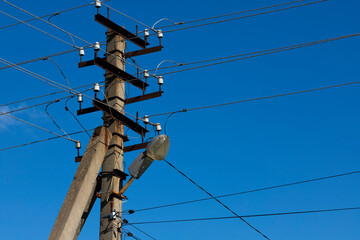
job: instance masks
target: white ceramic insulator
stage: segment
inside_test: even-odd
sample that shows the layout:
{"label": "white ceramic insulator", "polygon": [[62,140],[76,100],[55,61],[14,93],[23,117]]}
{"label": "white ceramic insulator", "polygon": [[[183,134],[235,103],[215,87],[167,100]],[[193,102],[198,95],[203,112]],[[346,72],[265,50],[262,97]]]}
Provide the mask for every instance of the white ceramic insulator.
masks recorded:
{"label": "white ceramic insulator", "polygon": [[161,76],[159,76],[158,79],[158,83],[159,85],[163,85],[164,83],[163,77]]}
{"label": "white ceramic insulator", "polygon": [[144,70],[144,77],[147,78],[149,77],[149,71],[148,70]]}
{"label": "white ceramic insulator", "polygon": [[161,131],[162,129],[160,123],[157,123],[156,127],[156,131]]}
{"label": "white ceramic insulator", "polygon": [[158,38],[163,38],[163,35],[162,30],[157,30],[157,34]]}
{"label": "white ceramic insulator", "polygon": [[143,121],[146,125],[147,124],[149,123],[149,117],[146,115],[145,114]]}
{"label": "white ceramic insulator", "polygon": [[93,88],[94,92],[99,92],[100,91],[100,87],[99,83],[95,83],[94,86],[94,90]]}
{"label": "white ceramic insulator", "polygon": [[97,51],[101,50],[100,49],[100,43],[99,42],[95,42],[94,46],[94,50]]}
{"label": "white ceramic insulator", "polygon": [[85,54],[84,48],[81,47],[79,50],[79,54],[80,56],[84,56]]}
{"label": "white ceramic insulator", "polygon": [[82,94],[78,94],[78,101],[79,103],[83,102],[83,98]]}
{"label": "white ceramic insulator", "polygon": [[81,143],[78,141],[75,143],[76,149],[80,149],[81,147]]}
{"label": "white ceramic insulator", "polygon": [[100,8],[101,6],[101,1],[100,0],[96,0],[95,2],[95,6],[96,8]]}
{"label": "white ceramic insulator", "polygon": [[145,29],[144,31],[144,35],[145,37],[149,37],[150,35],[149,29]]}

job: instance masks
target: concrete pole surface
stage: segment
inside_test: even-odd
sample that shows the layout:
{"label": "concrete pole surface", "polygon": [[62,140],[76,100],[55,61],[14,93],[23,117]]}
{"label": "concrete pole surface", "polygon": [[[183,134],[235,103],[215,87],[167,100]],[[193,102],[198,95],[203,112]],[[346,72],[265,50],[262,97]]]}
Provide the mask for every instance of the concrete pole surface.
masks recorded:
{"label": "concrete pole surface", "polygon": [[[115,198],[110,198],[111,191],[118,192],[122,187],[123,179],[107,174],[103,174],[101,186],[101,198],[100,229],[99,240],[121,240],[121,218],[110,219],[109,216],[112,211],[122,212],[122,200]],[[108,126],[113,136],[112,138],[102,166],[102,172],[108,173],[116,169],[123,171],[123,138],[120,136],[124,134],[124,126],[109,115],[105,114],[103,118],[105,126]],[[121,79],[106,71],[105,76],[105,100],[107,104],[124,113],[125,87],[125,82]],[[125,71],[125,63],[124,55],[126,43],[123,37],[115,34],[112,31],[108,30],[106,34],[107,36],[107,52],[116,56],[114,56],[107,54],[106,61]]]}
{"label": "concrete pole surface", "polygon": [[48,239],[51,240],[72,240],[77,239],[78,236],[94,203],[95,190],[97,185],[97,177],[110,141],[111,135],[110,131],[104,127],[98,127],[94,132],[87,146],[84,154],[76,172],[72,183],[67,194],[57,217],[54,225]]}

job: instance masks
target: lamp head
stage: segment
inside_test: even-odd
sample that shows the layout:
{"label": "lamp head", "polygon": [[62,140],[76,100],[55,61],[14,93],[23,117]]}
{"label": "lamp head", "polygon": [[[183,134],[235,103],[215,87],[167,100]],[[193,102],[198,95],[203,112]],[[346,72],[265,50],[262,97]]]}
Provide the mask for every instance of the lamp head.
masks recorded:
{"label": "lamp head", "polygon": [[170,139],[168,136],[164,135],[159,135],[155,137],[148,143],[148,144],[145,151],[145,155],[155,160],[161,160],[165,159],[166,155],[168,154],[170,143]]}

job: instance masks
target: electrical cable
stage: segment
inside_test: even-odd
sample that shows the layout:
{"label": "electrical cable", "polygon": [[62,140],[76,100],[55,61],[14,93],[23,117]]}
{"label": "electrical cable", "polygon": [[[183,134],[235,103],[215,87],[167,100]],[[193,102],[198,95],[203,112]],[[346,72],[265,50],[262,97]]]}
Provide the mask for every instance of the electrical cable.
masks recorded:
{"label": "electrical cable", "polygon": [[[41,16],[39,17],[41,18],[51,17],[50,18],[53,16],[58,15],[62,13],[78,9],[95,4],[95,2],[91,2],[91,3],[78,6],[63,10],[62,10],[55,12],[51,13]],[[14,26],[21,24],[20,22],[18,23],[16,23],[5,26],[0,27],[0,30],[6,28]],[[25,20],[25,22],[35,21],[33,20],[38,20],[38,18],[31,18],[33,19]],[[106,2],[111,0],[105,0],[102,2]]]}
{"label": "electrical cable", "polygon": [[[43,82],[50,85],[58,88],[72,94],[79,94],[80,92],[70,88],[70,89],[63,85],[58,83],[57,82],[42,76],[24,68],[16,65],[8,61],[1,58],[0,57],[0,62],[1,62],[14,68],[31,76],[38,79]],[[107,105],[105,106],[112,107],[104,103],[97,99],[92,98],[84,94],[83,95],[83,96],[94,101],[101,102],[101,103]],[[131,114],[125,112],[123,113],[128,115],[137,118]]]}
{"label": "electrical cable", "polygon": [[120,11],[113,8],[105,4],[103,4],[103,5],[112,10],[126,17],[127,18],[128,18],[148,28],[153,30],[153,28],[133,18],[121,12]]}
{"label": "electrical cable", "polygon": [[[58,136],[44,139],[35,141],[22,144],[8,147],[0,149],[0,152],[12,149],[26,146],[39,143],[56,139],[63,137],[66,137],[66,135],[61,135],[63,136]],[[70,135],[68,136],[75,135],[86,132],[87,131],[92,131],[96,129],[94,127],[93,129],[89,129],[85,131],[80,131],[67,134]]]}
{"label": "electrical cable", "polygon": [[[317,182],[342,177],[359,174],[360,170],[356,171],[348,172],[334,175],[327,176],[304,180],[293,182],[286,183],[278,185],[271,186],[254,189],[238,192],[226,194],[224,195],[216,196],[216,198],[222,198],[235,196],[240,195],[269,190],[282,188],[287,187],[304,184],[307,183]],[[181,202],[151,207],[136,210],[132,210],[136,213],[137,212],[152,210],[182,205],[199,202],[205,201],[212,200],[212,198],[201,198],[203,199],[199,199]]]}
{"label": "electrical cable", "polygon": [[360,81],[353,81],[355,82],[351,82],[333,85],[322,87],[304,90],[294,92],[290,92],[281,94],[267,96],[255,98],[246,99],[237,101],[219,104],[205,106],[201,107],[193,108],[188,108],[190,109],[184,108],[184,109],[171,112],[161,113],[157,114],[149,115],[149,117],[159,116],[172,114],[175,113],[185,112],[194,111],[211,108],[222,107],[224,106],[236,104],[248,102],[261,100],[274,98],[286,96],[299,94],[317,91],[329,89],[334,88],[351,85],[358,84],[360,83]]}
{"label": "electrical cable", "polygon": [[26,124],[34,127],[49,133],[65,139],[76,143],[77,141],[67,137],[65,137],[62,135],[60,135],[56,133],[41,127],[31,123],[24,120],[8,114],[0,111],[0,114],[5,115],[9,117],[24,123]]}
{"label": "electrical cable", "polygon": [[178,70],[170,72],[162,73],[162,75],[167,75],[186,71],[213,66],[221,64],[229,63],[242,60],[249,59],[261,56],[263,56],[276,53],[283,52],[300,48],[307,47],[320,44],[326,43],[328,42],[340,40],[353,37],[357,37],[360,36],[360,33],[355,33],[357,34],[353,34],[334,38],[317,41],[301,44],[295,45],[288,47],[279,48],[279,50],[271,51],[264,50],[263,53],[258,54],[250,56],[223,61],[204,65],[194,67],[185,69]]}
{"label": "electrical cable", "polygon": [[[260,214],[246,215],[240,216],[243,218],[254,218],[259,217],[280,216],[289,215],[306,214],[317,213],[334,212],[345,211],[360,210],[360,207],[352,207],[350,208],[342,208],[330,209],[314,210],[302,211],[286,212],[276,213]],[[156,221],[142,222],[138,222],[130,223],[133,225],[154,224],[165,223],[167,223],[186,222],[203,221],[217,220],[234,219],[238,217],[232,216],[225,216],[223,217],[218,217],[200,218],[186,219],[168,220]]]}
{"label": "electrical cable", "polygon": [[[65,30],[50,22],[46,21],[39,17],[29,12],[24,9],[17,6],[5,0],[2,0],[2,1],[11,6],[32,16],[37,18],[41,21],[45,22],[46,24],[50,25],[63,32],[69,35],[73,41],[73,37],[85,43],[94,46],[91,43]],[[105,53],[123,61],[123,59],[119,58],[119,57],[112,53],[107,52],[107,51],[100,48],[99,50]],[[128,64],[142,71],[145,71],[137,66],[125,61]],[[45,33],[45,32],[27,23],[24,23],[27,25],[32,27],[37,30],[41,31]],[[12,17],[18,21],[20,21],[24,22],[24,21],[17,19],[8,14],[5,15]],[[62,42],[72,46],[73,45],[63,40],[61,40]],[[50,36],[52,36],[59,40],[59,38],[58,38],[48,33],[46,33]],[[80,49],[74,43],[73,47]],[[149,75],[152,75],[153,77],[157,77],[151,74]]]}
{"label": "electrical cable", "polygon": [[52,121],[56,127],[60,130],[70,139],[69,135],[59,126],[51,115],[48,111],[48,107],[52,104],[60,101],[54,101],[46,105],[45,110],[45,111]]}
{"label": "electrical cable", "polygon": [[175,26],[188,24],[198,22],[210,20],[218,18],[226,17],[236,15],[245,13],[250,12],[262,10],[270,8],[293,4],[294,3],[308,1],[306,0],[298,0],[296,1],[295,1],[284,3],[273,5],[263,7],[252,9],[242,11],[231,13],[221,15],[199,19],[188,21],[183,22],[176,24],[177,23],[160,27],[162,28],[162,29]]}
{"label": "electrical cable", "polygon": [[208,195],[213,199],[216,201],[230,212],[237,218],[238,218],[245,223],[251,228],[254,230],[266,239],[270,240],[267,236],[244,219],[244,218],[240,216],[226,205],[198,184],[181,171],[175,167],[175,166],[165,159],[164,160],[165,162],[176,171],[183,176],[193,184]]}
{"label": "electrical cable", "polygon": [[[42,60],[44,58],[48,57],[52,57],[70,53],[77,51],[77,49],[71,49],[69,50],[53,54],[50,55],[37,58],[22,62],[17,63],[17,65],[21,65],[25,64]],[[232,15],[242,13],[258,10],[267,9],[265,8],[270,8],[282,5],[290,4],[298,1],[293,1],[295,2],[291,2],[283,4],[274,5],[261,8],[248,10],[240,12],[228,14],[227,15]],[[186,22],[183,24],[194,22],[206,20],[219,17],[226,16],[226,15],[223,15],[219,16],[212,17],[205,19],[201,19],[193,21]],[[91,45],[83,46],[84,49],[93,47],[92,46],[92,43]],[[48,14],[40,18],[45,17],[55,14],[56,13],[51,13],[53,14]],[[0,70],[2,70],[7,68],[9,67],[1,67]],[[21,22],[13,24],[14,25],[21,24]],[[36,20],[39,18],[34,18],[30,20],[33,21],[31,20]],[[103,45],[105,41],[103,42],[101,42],[100,45]],[[299,0],[299,3],[301,1],[306,1],[304,0]],[[168,26],[165,26],[161,28],[165,28]],[[90,3],[93,4],[95,3]]]}
{"label": "electrical cable", "polygon": [[[196,25],[182,28],[164,31],[162,32],[165,33],[180,31],[194,28],[206,26],[214,24],[226,22],[240,19],[252,17],[266,14],[283,11],[292,9],[300,7],[304,7],[307,6],[324,2],[329,1],[327,0],[319,0],[321,1],[316,1],[308,3],[279,9],[263,12],[249,15],[232,18],[213,22]],[[155,34],[150,34],[153,35]]]}
{"label": "electrical cable", "polygon": [[18,21],[21,23],[23,23],[43,33],[57,40],[73,47],[73,45],[72,44],[65,41],[55,36],[32,25],[27,23],[26,22],[15,17],[2,11],[0,11],[0,13],[5,15]]}
{"label": "electrical cable", "polygon": [[155,238],[144,231],[139,228],[135,226],[130,223],[126,224],[131,226],[140,232],[144,234],[150,238],[154,240],[156,240],[156,238]]}
{"label": "electrical cable", "polygon": [[60,71],[64,79],[65,79],[69,89],[71,88],[70,85],[70,84],[64,73],[61,68],[53,59],[49,58],[45,58],[42,60],[49,60],[55,64]]}
{"label": "electrical cable", "polygon": [[67,104],[69,100],[73,98],[74,95],[72,95],[72,96],[68,98],[65,102],[65,110],[69,112],[75,119],[84,131],[85,131],[89,138],[91,138],[91,136],[79,120],[68,107]]}

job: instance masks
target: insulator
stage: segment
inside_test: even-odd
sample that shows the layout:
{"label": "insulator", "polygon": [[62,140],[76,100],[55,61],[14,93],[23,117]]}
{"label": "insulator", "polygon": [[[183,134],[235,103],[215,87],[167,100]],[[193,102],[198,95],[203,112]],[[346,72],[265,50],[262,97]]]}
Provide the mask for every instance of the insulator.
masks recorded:
{"label": "insulator", "polygon": [[99,42],[95,42],[94,46],[94,50],[97,51],[101,50],[100,49],[100,43]]}
{"label": "insulator", "polygon": [[96,8],[100,8],[101,6],[101,1],[99,0],[95,0],[95,6]]}
{"label": "insulator", "polygon": [[76,149],[80,149],[81,148],[81,144],[80,141],[76,141],[75,145]]}
{"label": "insulator", "polygon": [[149,37],[150,35],[149,29],[145,29],[144,31],[144,35],[145,37]]}
{"label": "insulator", "polygon": [[161,131],[162,129],[160,123],[157,123],[156,126],[156,131]]}
{"label": "insulator", "polygon": [[82,94],[78,94],[78,101],[79,103],[83,102],[83,98]]}
{"label": "insulator", "polygon": [[79,54],[80,56],[84,56],[85,54],[84,48],[82,47],[80,48],[79,49]]}
{"label": "insulator", "polygon": [[157,30],[157,34],[158,38],[163,38],[163,35],[162,30]]}
{"label": "insulator", "polygon": [[148,124],[149,123],[149,119],[148,115],[145,115],[143,120],[144,124]]}
{"label": "insulator", "polygon": [[164,83],[163,77],[161,76],[159,76],[158,79],[158,83],[159,85],[163,85]]}
{"label": "insulator", "polygon": [[96,93],[100,91],[100,87],[99,83],[95,83],[94,86],[93,90],[95,91],[93,92],[97,92]]}
{"label": "insulator", "polygon": [[150,74],[149,76],[149,71],[148,70],[144,70],[144,78],[149,78]]}

